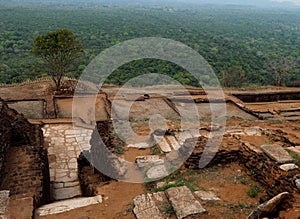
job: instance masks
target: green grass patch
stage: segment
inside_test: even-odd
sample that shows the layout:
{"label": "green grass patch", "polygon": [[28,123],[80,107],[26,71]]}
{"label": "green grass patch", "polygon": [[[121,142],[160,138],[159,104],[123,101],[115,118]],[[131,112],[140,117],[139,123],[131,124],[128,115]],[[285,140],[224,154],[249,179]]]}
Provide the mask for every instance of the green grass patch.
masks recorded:
{"label": "green grass patch", "polygon": [[253,197],[257,197],[257,196],[262,190],[256,185],[251,185],[248,191],[247,190],[247,195],[250,197],[255,198]]}
{"label": "green grass patch", "polygon": [[296,153],[290,150],[287,150],[287,152],[291,155],[289,156],[293,157],[294,161],[295,164],[300,167],[300,156]]}

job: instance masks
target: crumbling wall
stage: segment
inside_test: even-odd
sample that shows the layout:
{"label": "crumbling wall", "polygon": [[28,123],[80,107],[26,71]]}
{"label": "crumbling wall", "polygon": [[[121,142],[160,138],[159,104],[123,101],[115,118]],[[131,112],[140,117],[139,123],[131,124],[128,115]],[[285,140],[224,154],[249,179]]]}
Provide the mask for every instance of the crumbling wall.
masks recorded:
{"label": "crumbling wall", "polygon": [[39,126],[31,124],[25,119],[23,115],[14,110],[9,108],[1,99],[0,101],[0,134],[1,138],[0,147],[0,190],[10,190],[10,196],[18,196],[26,194],[27,197],[33,198],[33,208],[37,207],[49,201],[49,176],[47,152],[43,147],[43,137],[41,129]]}
{"label": "crumbling wall", "polygon": [[300,174],[300,170],[299,168],[288,170],[284,170],[280,168],[280,164],[278,164],[274,161],[269,158],[266,154],[259,150],[246,144],[242,144],[240,152],[239,160],[248,170],[251,175],[254,179],[262,184],[267,188],[266,192],[268,197],[265,199],[271,198],[283,192],[287,192],[292,193],[298,191],[294,183],[294,177]]}
{"label": "crumbling wall", "polygon": [[[276,163],[276,162],[268,157],[263,151],[258,148],[245,143],[241,142],[234,138],[227,139],[226,143],[223,143],[218,149],[212,149],[211,153],[207,155],[207,159],[211,160],[208,166],[219,164],[227,164],[231,162],[238,162],[245,167],[251,177],[255,180],[263,185],[266,189],[267,196],[265,196],[263,202],[283,192],[288,192],[291,194],[298,191],[295,185],[295,177],[300,177],[300,169],[297,168],[285,170],[281,168],[281,164]],[[183,157],[189,157],[184,164],[187,168],[195,169],[199,169],[199,161],[203,155],[203,152],[208,139],[202,136],[200,137],[186,140],[185,145],[178,150]],[[186,153],[192,151],[190,156]],[[193,151],[190,147],[196,147]]]}
{"label": "crumbling wall", "polygon": [[111,121],[99,121],[96,128],[94,129],[90,143],[91,145],[91,151],[83,151],[80,155],[78,161],[79,175],[81,187],[84,196],[92,196],[97,194],[96,185],[102,182],[106,182],[110,180],[110,177],[107,176],[100,172],[90,164],[95,161],[94,166],[105,164],[107,168],[111,168],[112,174],[118,174],[113,166],[110,166],[108,158],[111,152],[114,153],[114,145],[118,145],[118,141],[121,141],[115,138],[113,132],[113,127]]}
{"label": "crumbling wall", "polygon": [[[205,158],[209,161],[209,166],[211,166],[217,164],[225,164],[238,161],[239,157],[239,142],[234,139],[229,140],[228,138],[228,141],[220,146],[220,148],[215,148],[210,150],[210,153],[206,153]],[[184,164],[186,168],[193,169],[198,169],[199,167],[199,162],[202,157],[207,143],[207,138],[203,136],[196,138],[187,139],[183,146],[179,149],[179,153],[183,156],[189,157],[188,158],[185,162]],[[189,152],[187,151],[191,151],[193,152],[189,155],[184,155]],[[194,151],[192,148],[190,147],[194,147]]]}

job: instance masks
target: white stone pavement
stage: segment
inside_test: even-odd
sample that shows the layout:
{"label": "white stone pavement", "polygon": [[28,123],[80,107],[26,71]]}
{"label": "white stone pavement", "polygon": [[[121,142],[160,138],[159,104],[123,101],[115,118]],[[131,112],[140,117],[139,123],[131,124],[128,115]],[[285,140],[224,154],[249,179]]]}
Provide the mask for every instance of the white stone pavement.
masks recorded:
{"label": "white stone pavement", "polygon": [[75,133],[72,123],[65,123],[63,124],[46,124],[43,128],[45,145],[48,149],[48,155],[50,176],[51,194],[51,198],[54,200],[61,200],[75,197],[81,195],[81,191],[80,186],[78,175],[78,166],[77,159],[82,151],[90,149],[90,143],[89,143],[93,129],[84,129],[80,130],[80,133],[76,130],[77,136]]}

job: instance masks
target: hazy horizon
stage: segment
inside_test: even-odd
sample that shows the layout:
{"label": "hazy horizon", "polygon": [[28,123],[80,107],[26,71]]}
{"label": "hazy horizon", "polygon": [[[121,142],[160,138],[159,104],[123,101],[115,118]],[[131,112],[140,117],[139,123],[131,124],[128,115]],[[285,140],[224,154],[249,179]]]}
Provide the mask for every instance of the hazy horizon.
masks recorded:
{"label": "hazy horizon", "polygon": [[86,5],[91,3],[96,4],[118,4],[123,5],[121,4],[132,5],[148,5],[175,6],[179,4],[188,5],[217,5],[222,6],[231,5],[250,6],[262,8],[300,8],[300,0],[66,0],[62,1],[58,0],[0,0],[0,3],[4,3],[9,5],[14,4],[22,6],[23,4],[27,5],[39,3],[41,5],[54,5],[59,4],[66,5],[70,4],[74,5],[78,4],[82,4]]}

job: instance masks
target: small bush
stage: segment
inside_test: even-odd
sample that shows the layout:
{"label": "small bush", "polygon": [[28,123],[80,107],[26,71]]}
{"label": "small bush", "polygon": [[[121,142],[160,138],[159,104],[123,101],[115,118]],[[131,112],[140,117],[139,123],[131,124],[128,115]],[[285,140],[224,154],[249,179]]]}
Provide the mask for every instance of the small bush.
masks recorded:
{"label": "small bush", "polygon": [[254,185],[251,185],[249,191],[248,189],[247,195],[250,197],[254,197],[252,198],[256,197],[257,197],[257,196],[261,191],[261,190],[258,186]]}

